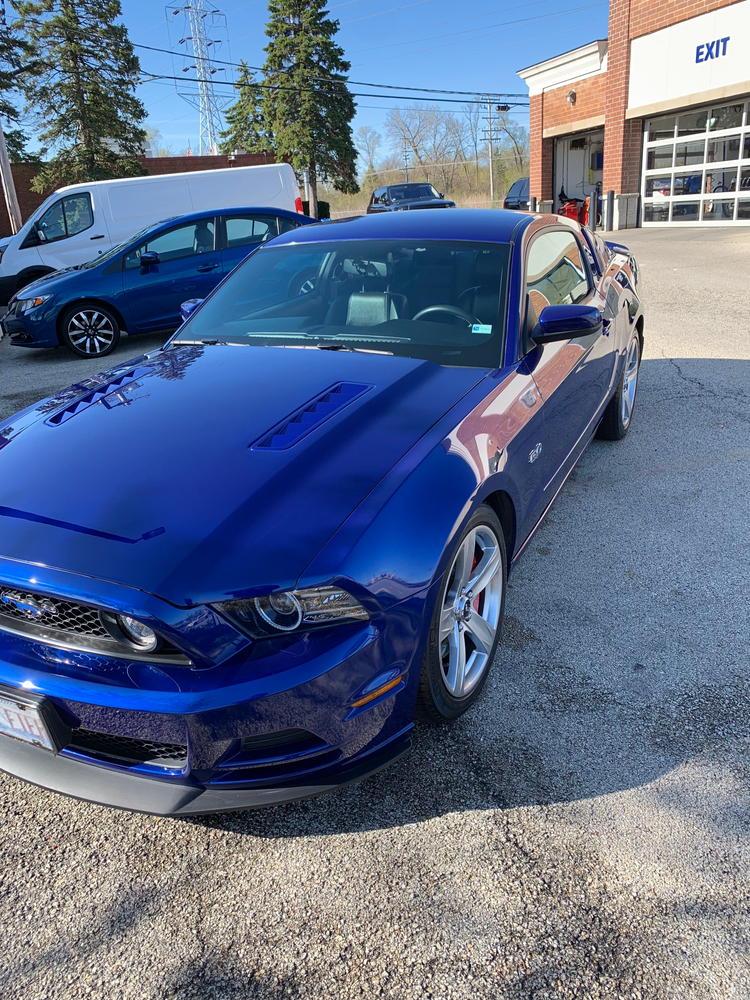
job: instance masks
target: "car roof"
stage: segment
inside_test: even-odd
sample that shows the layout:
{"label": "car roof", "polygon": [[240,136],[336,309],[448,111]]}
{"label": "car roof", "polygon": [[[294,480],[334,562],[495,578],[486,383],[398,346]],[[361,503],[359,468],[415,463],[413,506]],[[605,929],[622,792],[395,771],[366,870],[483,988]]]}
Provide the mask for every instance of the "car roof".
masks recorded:
{"label": "car roof", "polygon": [[302,221],[315,221],[294,211],[271,206],[230,206],[167,217],[152,225],[152,229],[167,225],[173,225],[179,223],[187,223],[213,217],[234,214],[255,213],[279,216]]}
{"label": "car roof", "polygon": [[332,240],[383,239],[399,238],[410,239],[498,242],[507,243],[533,221],[534,215],[504,210],[460,209],[432,209],[418,212],[402,212],[367,215],[305,227],[278,237],[273,241],[273,246],[297,243],[320,242]]}

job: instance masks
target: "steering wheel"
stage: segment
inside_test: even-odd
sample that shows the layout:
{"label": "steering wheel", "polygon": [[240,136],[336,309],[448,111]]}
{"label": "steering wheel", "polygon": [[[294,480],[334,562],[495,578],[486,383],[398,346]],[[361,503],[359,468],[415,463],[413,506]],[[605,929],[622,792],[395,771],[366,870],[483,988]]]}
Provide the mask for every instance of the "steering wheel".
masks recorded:
{"label": "steering wheel", "polygon": [[414,322],[434,313],[442,312],[463,320],[470,326],[478,324],[479,320],[473,317],[467,312],[455,306],[447,304],[438,304],[424,308],[411,318]]}
{"label": "steering wheel", "polygon": [[291,278],[288,288],[288,297],[293,298],[305,294],[309,294],[315,288],[319,274],[319,267],[312,267],[303,270]]}

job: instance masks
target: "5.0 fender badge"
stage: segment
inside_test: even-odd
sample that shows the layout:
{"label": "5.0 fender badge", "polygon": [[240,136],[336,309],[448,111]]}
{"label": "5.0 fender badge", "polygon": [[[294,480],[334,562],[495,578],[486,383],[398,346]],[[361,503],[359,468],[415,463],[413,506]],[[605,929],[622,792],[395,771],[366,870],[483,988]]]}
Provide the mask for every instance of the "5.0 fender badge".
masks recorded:
{"label": "5.0 fender badge", "polygon": [[533,448],[529,455],[529,463],[535,462],[540,455],[542,451],[542,443],[540,442]]}

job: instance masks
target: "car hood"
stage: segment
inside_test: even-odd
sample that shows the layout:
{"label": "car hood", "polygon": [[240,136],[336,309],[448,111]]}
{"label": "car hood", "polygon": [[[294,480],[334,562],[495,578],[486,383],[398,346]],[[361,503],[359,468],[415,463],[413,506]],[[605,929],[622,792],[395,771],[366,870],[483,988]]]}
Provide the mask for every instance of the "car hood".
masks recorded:
{"label": "car hood", "polygon": [[406,200],[398,203],[396,210],[405,209],[407,210],[412,209],[442,207],[454,207],[456,202],[446,199],[427,199],[424,198],[420,199]]}
{"label": "car hood", "polygon": [[409,449],[460,398],[487,373],[480,369],[442,367],[427,361],[359,353],[227,345],[186,345],[142,357],[78,385],[10,419],[0,430],[0,555],[138,588],[182,606],[257,594],[293,585],[308,563],[373,487]]}
{"label": "car hood", "polygon": [[[46,274],[26,285],[13,296],[11,300],[32,298],[38,295],[52,295],[67,287],[71,280],[76,280],[76,276],[81,273],[82,265],[74,265]],[[83,273],[91,273],[84,270]]]}

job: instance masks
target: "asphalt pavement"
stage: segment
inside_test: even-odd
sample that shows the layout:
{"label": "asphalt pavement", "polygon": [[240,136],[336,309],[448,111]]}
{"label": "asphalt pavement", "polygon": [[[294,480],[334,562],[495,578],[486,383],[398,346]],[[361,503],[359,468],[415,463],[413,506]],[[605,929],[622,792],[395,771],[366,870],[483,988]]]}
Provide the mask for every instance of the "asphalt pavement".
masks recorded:
{"label": "asphalt pavement", "polygon": [[[328,797],[260,812],[181,820],[127,814],[79,803],[0,775],[0,995],[28,1000],[201,1000],[391,998],[710,1000],[750,998],[750,912],[748,582],[750,467],[750,229],[655,231],[619,234],[638,253],[646,309],[646,347],[633,426],[624,443],[593,442],[510,581],[504,637],[485,695],[475,709],[450,728],[418,727],[411,756],[379,775]],[[103,366],[59,352],[34,355],[0,342],[0,392],[4,415]],[[122,344],[112,362],[157,345],[154,339]]]}

